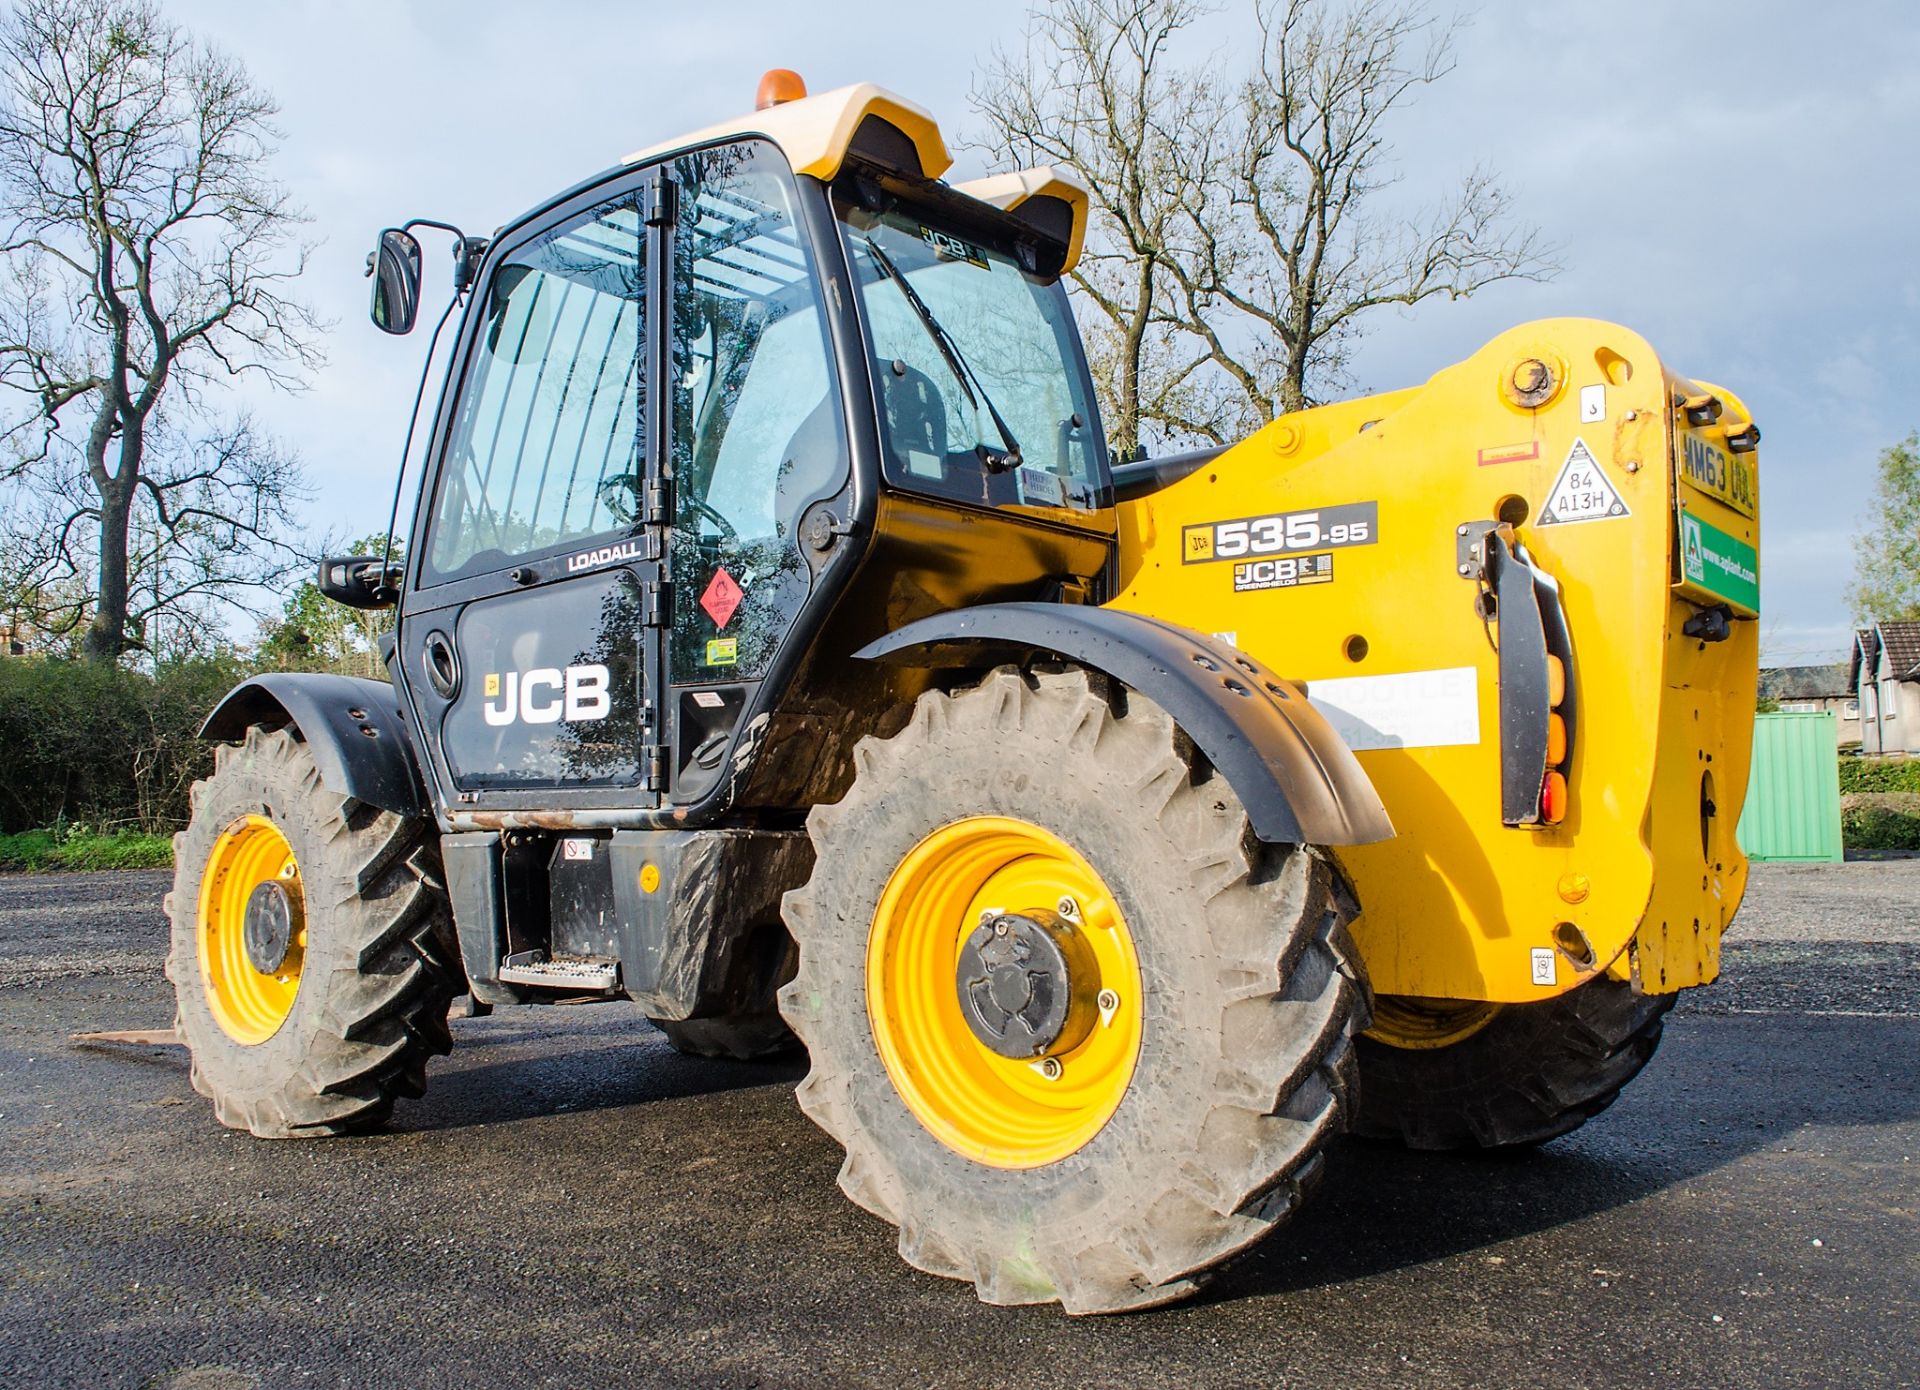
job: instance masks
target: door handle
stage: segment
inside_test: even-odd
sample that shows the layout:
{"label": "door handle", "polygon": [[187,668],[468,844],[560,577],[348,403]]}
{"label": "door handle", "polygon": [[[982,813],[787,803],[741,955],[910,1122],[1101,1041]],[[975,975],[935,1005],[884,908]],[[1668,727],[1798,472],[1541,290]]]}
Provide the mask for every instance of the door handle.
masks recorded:
{"label": "door handle", "polygon": [[444,632],[434,629],[423,641],[422,663],[427,682],[441,698],[452,701],[459,685],[460,669],[457,654],[450,640]]}

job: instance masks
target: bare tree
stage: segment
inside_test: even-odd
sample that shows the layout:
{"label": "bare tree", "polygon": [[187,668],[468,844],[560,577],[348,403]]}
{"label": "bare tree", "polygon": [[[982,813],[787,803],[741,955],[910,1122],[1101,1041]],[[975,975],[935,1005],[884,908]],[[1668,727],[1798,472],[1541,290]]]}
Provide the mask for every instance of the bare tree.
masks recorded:
{"label": "bare tree", "polygon": [[287,290],[306,262],[302,215],[263,170],[278,143],[273,102],[238,64],[168,23],[149,0],[21,0],[0,30],[0,183],[0,382],[17,404],[7,416],[10,546],[24,548],[41,591],[60,595],[61,607],[38,618],[49,631],[82,631],[85,653],[107,661],[138,645],[159,615],[173,611],[189,636],[210,601],[277,578],[287,556],[279,541],[300,492],[298,464],[244,418],[219,420],[210,410],[205,387],[248,374],[294,388],[317,361],[314,318]]}
{"label": "bare tree", "polygon": [[1422,5],[1365,0],[1338,7],[1325,0],[1261,0],[1257,13],[1262,40],[1257,68],[1242,83],[1231,109],[1236,139],[1231,155],[1209,169],[1209,199],[1187,205],[1198,257],[1176,262],[1186,326],[1207,343],[1211,357],[1239,387],[1260,420],[1310,404],[1309,381],[1339,373],[1361,314],[1389,305],[1411,306],[1438,295],[1457,300],[1500,280],[1546,278],[1557,270],[1537,228],[1514,221],[1510,198],[1490,172],[1474,169],[1443,201],[1424,210],[1381,212],[1376,194],[1394,182],[1385,125],[1393,110],[1452,71],[1458,21],[1435,22]]}
{"label": "bare tree", "polygon": [[1379,194],[1393,183],[1387,117],[1453,69],[1456,23],[1432,20],[1420,4],[1367,0],[1254,0],[1255,55],[1235,77],[1229,49],[1176,63],[1171,50],[1207,11],[1191,0],[1041,0],[1021,62],[998,53],[973,94],[990,134],[981,144],[1001,159],[1068,163],[1093,186],[1095,213],[1080,288],[1121,340],[1119,348],[1091,333],[1093,359],[1110,373],[1109,393],[1119,404],[1115,443],[1124,449],[1136,441],[1138,422],[1155,422],[1166,435],[1224,442],[1312,401],[1315,388],[1337,380],[1367,311],[1444,296],[1458,299],[1501,279],[1549,277],[1556,270],[1537,230],[1514,220],[1509,197],[1490,173],[1474,170],[1438,205],[1421,211],[1385,210]]}
{"label": "bare tree", "polygon": [[1092,222],[1074,281],[1083,296],[1084,317],[1110,439],[1124,457],[1141,444],[1143,424],[1171,422],[1188,432],[1207,432],[1210,410],[1195,374],[1209,359],[1169,323],[1167,295],[1176,240],[1187,228],[1186,204],[1202,196],[1200,180],[1215,136],[1208,116],[1216,103],[1204,74],[1172,63],[1170,45],[1206,11],[1197,0],[1052,0],[1036,10],[1019,53],[998,49],[974,83],[973,103],[986,128],[976,145],[997,160],[1023,165],[1052,164],[1072,168],[1090,186]]}

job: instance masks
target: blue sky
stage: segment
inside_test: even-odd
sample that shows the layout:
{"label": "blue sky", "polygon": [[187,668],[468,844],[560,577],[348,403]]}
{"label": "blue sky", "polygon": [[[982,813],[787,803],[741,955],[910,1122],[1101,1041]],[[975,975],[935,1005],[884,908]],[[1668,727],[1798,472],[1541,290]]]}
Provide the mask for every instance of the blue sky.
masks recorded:
{"label": "blue sky", "polygon": [[[1417,383],[1514,322],[1564,313],[1613,318],[1645,334],[1677,369],[1739,391],[1763,426],[1763,653],[1771,664],[1843,659],[1850,629],[1843,594],[1879,451],[1920,425],[1920,7],[1907,0],[1849,0],[1822,7],[1776,0],[1631,0],[1580,8],[1487,0],[1459,41],[1459,66],[1392,129],[1403,181],[1391,196],[1418,200],[1480,163],[1499,171],[1521,207],[1561,248],[1565,272],[1553,283],[1496,286],[1470,301],[1376,316],[1353,364],[1357,390]],[[381,527],[426,335],[389,340],[366,323],[362,261],[378,227],[411,216],[437,216],[483,235],[545,195],[613,163],[621,154],[749,108],[758,74],[776,64],[801,70],[815,91],[863,79],[889,86],[935,110],[950,134],[967,126],[970,75],[994,44],[1018,41],[1027,0],[976,0],[964,7],[815,4],[504,3],[493,0],[169,0],[169,13],[238,57],[279,97],[287,140],[276,170],[309,209],[323,243],[303,291],[332,321],[327,365],[300,397],[251,396],[246,403],[301,450],[314,485],[313,530],[361,534]],[[1231,52],[1250,27],[1235,6],[1197,35],[1191,56]],[[431,305],[444,290],[445,248],[430,245]],[[964,155],[955,177],[979,171]]]}

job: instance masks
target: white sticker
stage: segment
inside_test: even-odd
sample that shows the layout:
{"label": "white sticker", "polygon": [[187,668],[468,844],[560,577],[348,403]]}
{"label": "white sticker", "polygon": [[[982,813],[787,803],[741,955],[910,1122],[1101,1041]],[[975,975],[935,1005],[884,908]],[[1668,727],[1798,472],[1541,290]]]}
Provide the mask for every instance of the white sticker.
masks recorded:
{"label": "white sticker", "polygon": [[1582,423],[1593,423],[1602,422],[1606,419],[1605,386],[1600,384],[1582,387],[1580,393],[1580,419]]}
{"label": "white sticker", "polygon": [[724,702],[721,694],[716,691],[702,690],[693,692],[691,698],[697,707],[705,709],[717,709],[722,707]]}
{"label": "white sticker", "polygon": [[1323,715],[1354,751],[1471,745],[1480,743],[1479,696],[1476,670],[1472,666],[1374,676],[1309,680],[1309,702]]}
{"label": "white sticker", "polygon": [[591,861],[593,850],[593,840],[586,838],[570,838],[563,839],[563,859],[567,861]]}
{"label": "white sticker", "polygon": [[1023,467],[1018,470],[1017,478],[1023,501],[1027,504],[1061,507],[1066,506],[1066,492],[1064,480],[1058,475],[1038,467]]}
{"label": "white sticker", "polygon": [[1628,508],[1583,440],[1577,437],[1537,520],[1540,525],[1566,524],[1628,516]]}
{"label": "white sticker", "polygon": [[1552,948],[1535,947],[1530,950],[1532,984],[1539,986],[1554,986],[1557,981],[1556,951]]}

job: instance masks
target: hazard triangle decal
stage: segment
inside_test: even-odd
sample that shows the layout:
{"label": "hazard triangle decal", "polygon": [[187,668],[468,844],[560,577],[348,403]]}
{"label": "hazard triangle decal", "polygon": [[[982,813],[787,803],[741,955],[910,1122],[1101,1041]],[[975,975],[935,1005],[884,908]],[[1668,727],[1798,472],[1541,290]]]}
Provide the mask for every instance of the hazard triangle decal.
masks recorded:
{"label": "hazard triangle decal", "polygon": [[1583,440],[1576,439],[1538,517],[1538,525],[1566,524],[1628,516],[1629,509]]}

